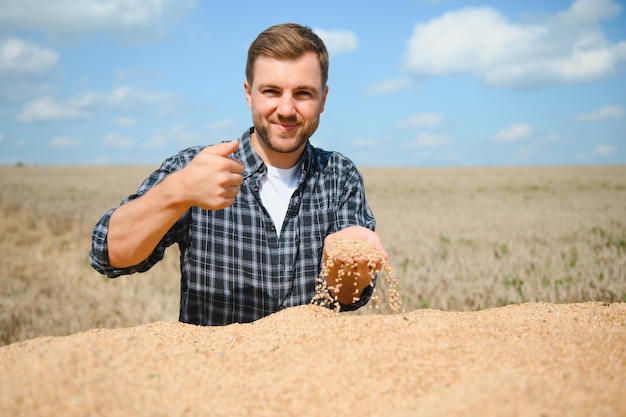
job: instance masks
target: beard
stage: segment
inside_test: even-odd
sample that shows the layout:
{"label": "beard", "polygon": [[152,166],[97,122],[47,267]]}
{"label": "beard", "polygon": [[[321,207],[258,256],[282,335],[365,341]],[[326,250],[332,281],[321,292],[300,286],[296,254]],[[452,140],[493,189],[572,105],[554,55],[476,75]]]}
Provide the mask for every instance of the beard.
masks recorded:
{"label": "beard", "polygon": [[[302,148],[303,146],[314,133],[319,125],[319,116],[310,122],[298,123],[299,128],[293,133],[281,133],[276,136],[272,136],[267,120],[258,115],[253,115],[253,122],[256,135],[264,145],[272,151],[279,153],[292,153]],[[296,118],[290,119],[285,119],[279,118],[279,121],[289,123],[298,122]]]}

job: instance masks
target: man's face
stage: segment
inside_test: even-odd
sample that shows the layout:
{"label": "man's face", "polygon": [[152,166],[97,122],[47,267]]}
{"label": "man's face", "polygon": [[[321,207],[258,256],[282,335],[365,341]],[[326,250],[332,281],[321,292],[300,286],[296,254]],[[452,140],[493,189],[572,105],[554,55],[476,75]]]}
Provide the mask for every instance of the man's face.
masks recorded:
{"label": "man's face", "polygon": [[317,129],[320,115],[323,111],[328,89],[322,85],[321,70],[315,53],[307,53],[293,60],[280,60],[263,56],[258,57],[254,65],[254,76],[252,86],[246,80],[244,84],[247,102],[251,110],[256,135],[259,139],[256,145],[257,151],[266,162],[278,167],[299,157],[309,138]]}

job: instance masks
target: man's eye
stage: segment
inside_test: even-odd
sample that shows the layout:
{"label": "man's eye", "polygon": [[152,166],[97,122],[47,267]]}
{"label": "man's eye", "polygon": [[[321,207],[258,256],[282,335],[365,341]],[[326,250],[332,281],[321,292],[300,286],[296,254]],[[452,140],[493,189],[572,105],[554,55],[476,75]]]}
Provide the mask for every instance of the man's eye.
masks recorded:
{"label": "man's eye", "polygon": [[263,90],[263,94],[271,95],[275,95],[279,93],[278,92],[277,90],[269,89],[265,89],[267,90]]}

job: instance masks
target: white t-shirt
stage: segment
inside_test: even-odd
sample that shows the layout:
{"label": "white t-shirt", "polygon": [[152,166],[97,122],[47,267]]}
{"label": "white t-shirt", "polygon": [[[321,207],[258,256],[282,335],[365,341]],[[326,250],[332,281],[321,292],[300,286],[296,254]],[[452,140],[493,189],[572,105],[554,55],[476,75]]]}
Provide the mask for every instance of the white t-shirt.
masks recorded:
{"label": "white t-shirt", "polygon": [[267,172],[260,181],[260,194],[261,200],[271,217],[277,230],[277,234],[280,235],[284,219],[289,205],[290,199],[298,184],[301,171],[301,164],[297,164],[293,167],[288,169],[281,169],[266,165]]}

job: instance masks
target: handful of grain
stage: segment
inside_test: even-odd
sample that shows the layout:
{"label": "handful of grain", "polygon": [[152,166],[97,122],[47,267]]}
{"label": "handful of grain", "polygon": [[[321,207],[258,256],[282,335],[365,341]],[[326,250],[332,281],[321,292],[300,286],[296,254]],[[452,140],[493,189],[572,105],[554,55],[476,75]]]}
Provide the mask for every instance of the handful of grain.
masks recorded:
{"label": "handful of grain", "polygon": [[[328,287],[326,280],[330,270],[334,267],[334,260],[340,255],[354,259],[363,258],[367,259],[370,273],[370,285],[374,286],[377,272],[374,268],[378,262],[382,262],[382,270],[385,276],[385,282],[388,288],[389,304],[390,309],[397,313],[401,311],[401,303],[397,289],[398,283],[394,275],[392,268],[381,252],[372,244],[362,240],[349,238],[339,235],[333,235],[328,248],[327,246],[321,273],[317,280],[316,293],[310,303],[333,308],[336,312],[340,311],[340,305],[336,295],[342,285],[342,280],[345,273],[343,268],[339,268],[339,275],[336,279],[336,288]],[[379,309],[381,302],[375,286],[370,302],[373,307]],[[347,275],[354,274],[359,278],[359,272],[356,268],[356,262],[353,269]],[[354,297],[353,302],[358,301],[358,297]]]}

